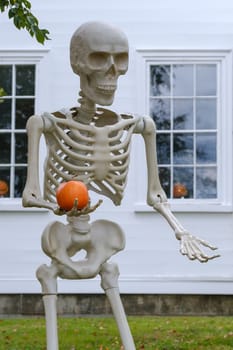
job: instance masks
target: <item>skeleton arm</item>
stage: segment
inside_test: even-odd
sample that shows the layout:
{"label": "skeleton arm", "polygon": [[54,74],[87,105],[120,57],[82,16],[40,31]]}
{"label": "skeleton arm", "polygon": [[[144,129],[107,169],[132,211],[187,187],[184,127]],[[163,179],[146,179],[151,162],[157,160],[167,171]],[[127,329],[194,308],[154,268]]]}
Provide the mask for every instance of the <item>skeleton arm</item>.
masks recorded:
{"label": "skeleton arm", "polygon": [[27,179],[25,187],[23,193],[23,207],[41,207],[50,209],[54,209],[55,205],[44,200],[41,194],[40,186],[39,181],[39,147],[40,141],[44,126],[42,118],[38,116],[33,116],[29,118],[27,123],[28,145],[28,160]]}
{"label": "skeleton arm", "polygon": [[188,258],[192,260],[196,259],[201,262],[205,262],[209,260],[219,256],[219,255],[208,256],[204,253],[200,247],[202,245],[213,250],[217,249],[208,243],[196,237],[191,235],[180,223],[171,211],[167,198],[161,186],[159,178],[158,169],[156,150],[156,129],[155,125],[153,121],[150,117],[143,117],[144,126],[141,132],[144,139],[145,145],[147,163],[148,179],[147,199],[147,203],[159,212],[166,220],[174,231],[177,239],[180,240],[180,250],[183,255],[187,255]]}

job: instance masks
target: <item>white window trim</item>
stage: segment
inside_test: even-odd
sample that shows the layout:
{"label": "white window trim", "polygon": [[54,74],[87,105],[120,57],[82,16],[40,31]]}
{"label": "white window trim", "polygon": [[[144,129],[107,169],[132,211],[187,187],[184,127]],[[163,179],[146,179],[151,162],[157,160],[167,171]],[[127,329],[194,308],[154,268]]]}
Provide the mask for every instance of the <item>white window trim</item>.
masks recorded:
{"label": "white window trim", "polygon": [[[136,49],[137,57],[137,110],[138,114],[149,114],[148,97],[149,90],[148,77],[148,67],[151,63],[156,64],[176,63],[181,61],[188,62],[201,63],[210,62],[217,63],[221,80],[220,81],[219,93],[221,104],[218,115],[223,115],[227,117],[220,119],[218,117],[219,139],[219,145],[222,145],[217,150],[219,162],[218,172],[219,198],[215,200],[209,199],[198,200],[194,199],[170,199],[171,209],[176,212],[233,212],[233,161],[232,108],[232,61],[233,54],[231,49],[197,50],[171,50],[149,49]],[[137,188],[134,208],[136,212],[153,211],[146,203],[145,196],[145,189],[142,185],[142,178],[146,179],[145,172],[139,164],[136,170],[137,178]],[[137,142],[137,154],[139,159],[145,158],[144,148],[140,142]]]}
{"label": "white window trim", "polygon": [[[44,81],[45,81],[47,71],[43,73],[41,69],[41,62],[46,56],[49,52],[49,49],[37,49],[33,50],[25,49],[0,49],[0,64],[35,64],[36,68],[36,76],[35,97],[36,95],[35,104],[35,113],[37,113],[39,109],[40,97],[43,92]],[[44,209],[34,208],[22,208],[22,198],[0,198],[0,212],[5,211],[48,211]]]}

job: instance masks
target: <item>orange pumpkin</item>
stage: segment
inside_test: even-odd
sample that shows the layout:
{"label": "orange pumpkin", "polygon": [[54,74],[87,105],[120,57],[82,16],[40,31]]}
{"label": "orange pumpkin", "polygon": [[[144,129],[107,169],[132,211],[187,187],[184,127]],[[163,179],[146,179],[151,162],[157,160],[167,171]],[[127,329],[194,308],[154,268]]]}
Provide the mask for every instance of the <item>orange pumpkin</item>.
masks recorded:
{"label": "orange pumpkin", "polygon": [[1,196],[5,195],[8,191],[9,187],[8,189],[8,185],[7,182],[6,182],[2,180],[0,180],[0,196]]}
{"label": "orange pumpkin", "polygon": [[173,187],[173,197],[175,198],[179,198],[187,196],[188,192],[188,191],[185,185],[184,185],[180,183],[175,183]]}
{"label": "orange pumpkin", "polygon": [[57,204],[58,202],[59,207],[67,211],[71,210],[74,206],[74,202],[77,198],[78,203],[76,208],[81,209],[87,206],[89,199],[88,190],[86,186],[83,182],[71,180],[67,182],[61,183],[57,189],[56,194]]}

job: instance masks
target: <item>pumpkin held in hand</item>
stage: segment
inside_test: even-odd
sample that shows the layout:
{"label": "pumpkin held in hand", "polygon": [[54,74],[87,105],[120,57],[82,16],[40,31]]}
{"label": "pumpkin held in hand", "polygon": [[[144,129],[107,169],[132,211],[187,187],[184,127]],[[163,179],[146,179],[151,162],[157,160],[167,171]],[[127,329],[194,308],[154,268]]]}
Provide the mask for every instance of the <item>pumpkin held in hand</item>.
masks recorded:
{"label": "pumpkin held in hand", "polygon": [[56,194],[56,196],[57,202],[60,208],[65,210],[68,211],[72,209],[74,205],[75,200],[77,200],[78,201],[77,206],[78,209],[82,209],[87,206],[89,199],[88,190],[86,186],[83,182],[71,180],[71,181],[61,183],[57,189]]}

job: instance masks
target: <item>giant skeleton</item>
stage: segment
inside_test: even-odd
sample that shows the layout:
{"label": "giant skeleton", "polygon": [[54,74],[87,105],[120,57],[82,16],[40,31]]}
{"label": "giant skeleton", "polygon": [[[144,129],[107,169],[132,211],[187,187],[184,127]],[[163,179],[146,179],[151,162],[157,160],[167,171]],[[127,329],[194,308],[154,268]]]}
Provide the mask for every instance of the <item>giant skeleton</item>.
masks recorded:
{"label": "giant skeleton", "polygon": [[[211,249],[216,249],[208,243],[193,236],[182,227],[171,211],[165,194],[160,184],[156,156],[156,132],[153,120],[149,117],[126,114],[118,114],[110,110],[98,107],[96,105],[107,106],[112,104],[117,85],[118,77],[126,73],[128,66],[128,40],[121,31],[105,23],[89,22],[82,25],[73,35],[70,46],[70,56],[72,69],[80,78],[80,106],[69,110],[29,117],[27,125],[28,137],[28,174],[23,196],[23,206],[28,207],[39,207],[51,209],[56,215],[67,215],[67,224],[56,221],[49,224],[45,229],[42,236],[42,249],[51,259],[51,266],[43,265],[38,268],[37,276],[42,286],[45,309],[47,333],[47,350],[58,350],[56,309],[57,277],[68,279],[83,279],[101,275],[101,284],[111,304],[125,350],[133,350],[135,347],[120,298],[118,286],[118,266],[108,261],[112,255],[123,249],[125,244],[124,233],[119,225],[108,220],[97,220],[90,223],[90,213],[98,208],[101,201],[94,205],[89,202],[87,206],[81,210],[77,209],[77,200],[71,211],[66,212],[56,205],[56,190],[60,183],[71,180],[83,181],[89,189],[109,198],[116,205],[120,205],[126,184],[129,162],[132,134],[141,134],[145,143],[148,177],[147,203],[160,213],[168,221],[181,245],[181,253],[190,259],[205,262],[218,255],[208,256],[200,249],[201,245]],[[44,187],[42,196],[39,183],[39,144],[42,133],[45,137],[48,151],[45,163]],[[73,260],[72,256],[82,249],[86,251],[86,259]]]}

